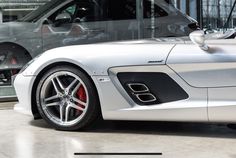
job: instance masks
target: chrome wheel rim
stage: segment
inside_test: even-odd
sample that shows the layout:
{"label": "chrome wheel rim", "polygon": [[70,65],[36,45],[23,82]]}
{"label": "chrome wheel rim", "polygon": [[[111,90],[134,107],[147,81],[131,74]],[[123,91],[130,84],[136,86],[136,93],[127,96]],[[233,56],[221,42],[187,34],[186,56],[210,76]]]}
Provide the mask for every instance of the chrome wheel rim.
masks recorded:
{"label": "chrome wheel rim", "polygon": [[56,124],[62,126],[72,126],[76,124],[81,121],[85,114],[88,108],[89,102],[89,98],[87,88],[81,78],[73,73],[65,71],[60,71],[52,74],[45,80],[42,86],[40,93],[40,101],[43,111],[47,117],[49,119]]}

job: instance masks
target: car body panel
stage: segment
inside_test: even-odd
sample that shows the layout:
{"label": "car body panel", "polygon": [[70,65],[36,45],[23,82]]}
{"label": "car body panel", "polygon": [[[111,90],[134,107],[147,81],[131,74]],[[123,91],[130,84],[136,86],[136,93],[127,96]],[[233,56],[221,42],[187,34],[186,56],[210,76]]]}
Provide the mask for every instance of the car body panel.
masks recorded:
{"label": "car body panel", "polygon": [[[223,43],[218,42],[215,44],[209,44],[210,50],[206,51],[202,50],[197,47],[193,47],[192,44],[181,44],[176,46],[172,51],[172,52],[168,58],[167,64],[177,73],[190,85],[194,87],[206,87],[210,88],[219,87],[229,87],[236,86],[236,66],[235,62],[236,60],[235,45],[230,43],[231,40],[224,40],[230,42],[227,45],[224,41]],[[236,42],[233,39],[234,44]]]}
{"label": "car body panel", "polygon": [[[18,95],[17,93],[17,95],[20,100],[20,102],[13,108],[17,111],[21,111],[19,112],[30,115],[32,114],[31,101],[33,100],[31,99],[32,91],[33,84],[35,80],[35,76],[30,76],[26,77],[21,74],[20,74],[16,76],[14,85],[15,84],[17,84],[17,87],[15,87],[15,91],[20,92]],[[21,93],[24,91],[26,93]],[[21,81],[24,80],[24,82]]]}
{"label": "car body panel", "polygon": [[221,88],[209,88],[208,93],[209,97],[208,110],[209,116],[209,120],[212,122],[228,122],[230,123],[235,122],[236,118],[235,114],[236,106],[236,96],[235,98],[236,87],[223,87]]}
{"label": "car body panel", "polygon": [[5,42],[9,42],[17,44],[21,46],[29,52],[32,57],[35,57],[36,55],[41,53],[43,49],[41,34],[41,31],[40,26],[38,23],[14,22],[8,22],[10,23],[5,23],[5,25],[8,25],[9,31],[9,37],[8,35],[9,40],[3,39],[1,40],[0,38],[0,42],[4,43]]}
{"label": "car body panel", "polygon": [[[128,120],[150,120],[155,121],[153,120],[166,121],[195,121],[204,122],[208,120],[207,111],[207,88],[194,88],[190,86],[184,81],[173,71],[169,67],[165,65],[156,65],[154,66],[143,66],[121,67],[117,67],[109,69],[109,76],[112,82],[110,86],[106,87],[107,86],[98,86],[103,88],[99,94],[101,94],[104,96],[100,96],[103,107],[103,117],[106,119],[113,119],[124,120],[128,118]],[[124,90],[117,78],[117,72],[162,72],[167,74],[173,79],[189,94],[189,98],[184,100],[160,104],[149,106],[140,106],[134,103],[127,94]],[[118,98],[114,98],[119,94],[111,94],[109,90],[107,89],[114,85],[116,88],[123,96],[122,98],[126,98],[126,99],[129,104],[126,106],[121,101],[121,105],[115,105],[120,103],[118,102],[114,104],[114,100],[118,100]],[[100,82],[100,84],[109,84],[109,82]],[[192,110],[195,110],[193,115]]]}
{"label": "car body panel", "polygon": [[[107,120],[134,120],[157,121],[169,121],[214,122],[236,122],[235,112],[236,100],[235,94],[236,88],[234,84],[234,72],[233,74],[235,56],[233,52],[236,41],[230,40],[207,41],[211,51],[203,51],[197,46],[188,41],[176,39],[177,40],[169,39],[157,39],[150,40],[97,44],[57,48],[46,52],[39,57],[17,76],[14,83],[19,100],[19,104],[15,105],[15,109],[29,114],[32,111],[31,106],[33,85],[38,74],[46,67],[51,64],[64,62],[74,64],[83,69],[92,79],[98,92],[103,118]],[[168,76],[182,88],[188,95],[186,99],[150,105],[139,105],[130,97],[118,78],[118,73],[162,73]],[[221,73],[225,76],[218,78],[216,76]],[[24,86],[25,92],[21,93]]]}
{"label": "car body panel", "polygon": [[[59,49],[56,48],[53,52],[53,54],[51,50],[43,54],[47,60],[41,57],[32,64],[36,66],[32,66],[26,71],[22,73],[26,76],[31,76],[31,75],[35,76],[46,66],[56,62],[68,61],[80,66],[86,70],[90,76],[98,75],[99,76],[104,75],[108,75],[108,70],[110,67],[140,65],[148,65],[159,64],[157,65],[165,64],[167,57],[171,50],[176,44],[168,44],[160,45],[155,41],[151,40],[150,39],[151,43],[155,43],[155,45],[147,44],[144,43],[149,43],[148,39],[141,44],[134,44],[133,44],[131,47],[129,44],[121,43],[122,44],[117,43],[103,44],[95,45],[97,44],[81,45],[80,47],[76,46],[63,47]],[[68,53],[68,58],[63,54],[66,52]],[[144,51],[148,56],[142,56]],[[45,65],[39,68],[37,65]],[[133,46],[135,45],[135,52]],[[67,49],[70,49],[69,53]],[[120,60],[114,60],[115,58]]]}

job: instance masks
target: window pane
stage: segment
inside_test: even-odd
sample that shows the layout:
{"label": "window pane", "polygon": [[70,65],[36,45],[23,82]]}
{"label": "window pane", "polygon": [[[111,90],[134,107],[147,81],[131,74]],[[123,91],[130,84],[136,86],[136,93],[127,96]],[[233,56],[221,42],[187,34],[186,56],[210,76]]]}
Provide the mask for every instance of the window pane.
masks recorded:
{"label": "window pane", "polygon": [[144,35],[143,33],[144,38],[148,38],[167,37],[171,37],[188,36],[190,32],[194,31],[190,27],[193,22],[196,26],[196,21],[191,20],[188,16],[182,13],[173,5],[172,1],[162,0],[143,0],[143,7],[144,5],[143,12],[143,23],[144,25],[143,29]]}
{"label": "window pane", "polygon": [[[143,3],[144,10],[143,13],[143,17],[146,18],[151,18],[153,15],[155,18],[160,17],[168,16],[168,13],[162,8],[156,4],[154,3],[152,7],[152,4],[150,0],[144,0]],[[153,7],[153,9],[151,8]]]}
{"label": "window pane", "polygon": [[[71,45],[79,45],[83,44],[113,41],[145,39],[148,38],[186,36],[193,30],[189,29],[195,27],[196,22],[176,9],[173,4],[173,0],[69,0],[38,0],[30,1],[30,5],[28,4],[28,0],[13,0],[14,4],[9,3],[11,8],[4,6],[0,12],[7,21],[15,19],[21,19],[16,22],[6,23],[1,27],[2,38],[6,37],[3,41],[7,42],[17,41],[20,46],[24,48],[24,49],[9,47],[0,53],[0,67],[4,68],[0,71],[0,85],[9,85],[11,76],[18,72],[20,68],[32,58],[45,51],[54,48]],[[26,16],[22,18],[30,10],[34,10]],[[25,52],[27,50],[30,52]]]}
{"label": "window pane", "polygon": [[136,19],[136,1],[134,0],[107,0],[108,4],[108,18],[112,20],[123,20],[132,19]]}

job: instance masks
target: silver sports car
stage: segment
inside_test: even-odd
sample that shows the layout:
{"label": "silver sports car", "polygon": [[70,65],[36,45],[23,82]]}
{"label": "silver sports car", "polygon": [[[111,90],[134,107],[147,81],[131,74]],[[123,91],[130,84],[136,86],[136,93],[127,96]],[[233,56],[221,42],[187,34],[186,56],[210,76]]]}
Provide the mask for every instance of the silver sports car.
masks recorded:
{"label": "silver sports car", "polygon": [[106,120],[133,120],[156,121],[178,121],[213,122],[236,123],[236,51],[236,39],[210,40],[205,40],[205,34],[201,31],[196,31],[190,34],[190,40],[187,38],[163,38],[139,41],[119,42],[64,47],[47,51],[30,62],[21,71],[13,80],[19,103],[15,106],[15,110],[23,112],[27,114],[32,114],[36,118],[43,118],[56,129],[65,130],[74,130],[86,127],[99,116]]}

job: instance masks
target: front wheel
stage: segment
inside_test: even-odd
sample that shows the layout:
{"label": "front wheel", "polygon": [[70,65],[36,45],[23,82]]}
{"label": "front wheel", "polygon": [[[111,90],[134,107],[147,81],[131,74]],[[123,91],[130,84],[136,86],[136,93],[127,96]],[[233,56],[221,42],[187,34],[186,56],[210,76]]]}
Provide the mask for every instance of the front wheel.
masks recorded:
{"label": "front wheel", "polygon": [[36,96],[37,106],[41,116],[50,124],[55,128],[61,130],[76,130],[87,126],[96,119],[99,113],[99,101],[96,89],[92,82],[85,73],[73,67],[67,66],[58,66],[51,69],[45,73],[38,84],[36,92]]}

